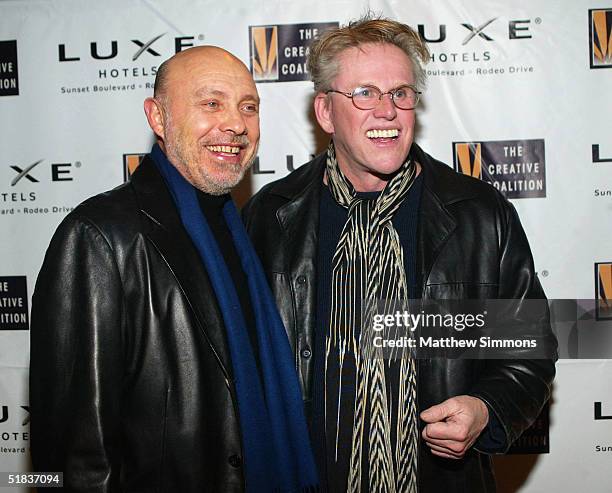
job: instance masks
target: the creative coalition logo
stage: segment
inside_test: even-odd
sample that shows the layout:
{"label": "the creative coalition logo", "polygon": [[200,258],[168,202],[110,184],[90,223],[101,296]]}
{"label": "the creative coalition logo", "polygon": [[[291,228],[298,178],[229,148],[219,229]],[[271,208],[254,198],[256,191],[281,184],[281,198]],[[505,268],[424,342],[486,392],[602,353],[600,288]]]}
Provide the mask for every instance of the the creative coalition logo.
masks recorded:
{"label": "the creative coalition logo", "polygon": [[550,418],[549,417],[549,404],[547,403],[536,420],[512,445],[508,452],[510,454],[540,454],[549,453],[550,444],[549,439]]}
{"label": "the creative coalition logo", "polygon": [[338,22],[322,23],[291,24],[281,25],[249,26],[251,71],[256,82],[281,82],[309,80],[309,76],[306,67],[306,60],[310,46],[315,39],[326,30],[338,27]]}
{"label": "the creative coalition logo", "polygon": [[545,148],[543,139],[523,140],[464,142],[453,142],[453,161],[455,170],[464,174],[489,182],[499,190],[508,198],[514,199],[522,198],[546,197],[545,161]]}
{"label": "the creative coalition logo", "polygon": [[250,31],[251,63],[251,70],[256,81],[278,81],[278,26],[252,26]]}
{"label": "the creative coalition logo", "polygon": [[606,262],[604,263],[595,263],[595,289],[596,311],[596,320],[612,320],[612,262]]}
{"label": "the creative coalition logo", "polygon": [[147,153],[132,153],[130,154],[123,154],[123,164],[124,178],[124,182],[127,182],[136,169],[140,164]]}
{"label": "the creative coalition logo", "polygon": [[0,277],[0,330],[29,330],[28,315],[28,306],[27,283],[26,276],[11,276],[9,277]]}
{"label": "the creative coalition logo", "polygon": [[590,58],[590,68],[594,69],[601,68],[612,68],[612,9],[591,9],[589,12],[589,36]]}
{"label": "the creative coalition logo", "polygon": [[482,160],[481,143],[454,143],[454,156],[455,170],[467,175],[478,179],[482,179]]}
{"label": "the creative coalition logo", "polygon": [[8,41],[0,41],[0,96],[10,96],[19,94],[18,69],[17,44],[17,40],[12,40]]}

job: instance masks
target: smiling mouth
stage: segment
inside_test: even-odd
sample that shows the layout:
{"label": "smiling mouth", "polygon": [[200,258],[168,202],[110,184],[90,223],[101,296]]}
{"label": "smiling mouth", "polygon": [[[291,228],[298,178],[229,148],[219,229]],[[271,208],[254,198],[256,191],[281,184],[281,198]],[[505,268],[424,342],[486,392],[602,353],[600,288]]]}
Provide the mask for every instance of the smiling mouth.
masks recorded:
{"label": "smiling mouth", "polygon": [[205,147],[212,152],[226,153],[233,154],[238,154],[242,148],[239,146],[217,145],[209,145]]}
{"label": "smiling mouth", "polygon": [[399,129],[374,129],[366,132],[366,136],[371,139],[388,138],[397,138],[399,135]]}

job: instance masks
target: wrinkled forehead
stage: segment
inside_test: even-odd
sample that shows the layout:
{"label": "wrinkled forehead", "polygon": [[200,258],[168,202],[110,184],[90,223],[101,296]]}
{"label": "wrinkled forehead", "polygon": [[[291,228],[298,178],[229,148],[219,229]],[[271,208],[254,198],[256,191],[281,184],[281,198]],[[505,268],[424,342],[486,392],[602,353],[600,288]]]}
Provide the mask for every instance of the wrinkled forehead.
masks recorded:
{"label": "wrinkled forehead", "polygon": [[208,97],[212,96],[227,99],[233,98],[242,99],[249,98],[259,100],[257,88],[250,73],[242,66],[234,64],[201,63],[183,67],[172,73],[168,80],[168,91],[170,96],[175,98]]}
{"label": "wrinkled forehead", "polygon": [[359,79],[354,82],[366,83],[371,80],[388,77],[396,79],[402,83],[412,83],[414,76],[412,62],[406,53],[396,45],[388,43],[363,43],[356,46],[349,47],[339,52],[334,59],[335,65],[332,78],[333,83],[340,79]]}

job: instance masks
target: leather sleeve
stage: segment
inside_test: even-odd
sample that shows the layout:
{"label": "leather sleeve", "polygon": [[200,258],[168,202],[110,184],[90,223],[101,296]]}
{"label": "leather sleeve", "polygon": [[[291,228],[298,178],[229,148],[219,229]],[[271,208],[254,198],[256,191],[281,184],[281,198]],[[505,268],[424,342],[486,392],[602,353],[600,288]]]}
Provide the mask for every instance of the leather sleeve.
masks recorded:
{"label": "leather sleeve", "polygon": [[119,491],[119,472],[120,398],[122,390],[123,359],[122,352],[123,303],[122,284],[111,247],[99,230],[86,220],[71,215],[60,225],[51,242],[36,284],[32,305],[30,384],[31,430],[31,452],[34,471],[64,471],[64,490],[74,492],[104,492]]}
{"label": "leather sleeve", "polygon": [[510,446],[535,420],[551,394],[552,382],[555,375],[555,362],[557,358],[557,342],[550,325],[550,317],[547,302],[533,304],[521,303],[522,300],[533,299],[545,300],[545,296],[536,274],[529,245],[517,214],[511,203],[505,201],[504,213],[500,226],[499,244],[500,254],[499,288],[498,299],[518,301],[509,305],[513,311],[506,316],[520,332],[520,337],[536,339],[540,353],[547,353],[551,358],[530,359],[528,349],[523,360],[520,350],[516,349],[516,359],[488,360],[477,382],[469,393],[483,400],[493,412],[506,433],[506,440],[502,448],[491,452],[505,452]]}

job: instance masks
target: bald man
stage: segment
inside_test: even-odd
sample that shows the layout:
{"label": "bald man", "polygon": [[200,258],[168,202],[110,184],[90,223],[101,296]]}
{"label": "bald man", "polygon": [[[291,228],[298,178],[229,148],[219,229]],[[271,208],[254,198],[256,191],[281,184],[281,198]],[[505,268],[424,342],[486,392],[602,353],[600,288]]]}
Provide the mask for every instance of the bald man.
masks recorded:
{"label": "bald man", "polygon": [[32,462],[35,471],[62,472],[66,492],[220,492],[299,491],[317,487],[317,477],[309,444],[300,391],[286,334],[259,264],[228,192],[237,185],[255,158],[259,139],[259,98],[253,79],[244,64],[225,50],[209,46],[189,49],[162,63],[156,76],[154,97],[145,99],[144,110],[157,141],[127,184],[87,200],[66,217],[54,235],[38,278],[32,304],[30,392]]}

